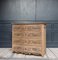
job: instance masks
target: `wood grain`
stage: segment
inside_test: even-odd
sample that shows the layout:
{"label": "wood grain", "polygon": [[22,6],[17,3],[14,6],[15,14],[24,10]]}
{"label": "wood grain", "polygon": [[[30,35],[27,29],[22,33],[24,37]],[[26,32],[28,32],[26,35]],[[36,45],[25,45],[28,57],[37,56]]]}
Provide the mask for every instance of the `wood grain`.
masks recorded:
{"label": "wood grain", "polygon": [[35,24],[37,23],[33,24],[13,24],[12,27],[12,51],[14,52],[27,54],[31,54],[44,56],[44,55],[46,51],[45,52],[46,48],[46,25],[43,23],[40,24],[40,23]]}

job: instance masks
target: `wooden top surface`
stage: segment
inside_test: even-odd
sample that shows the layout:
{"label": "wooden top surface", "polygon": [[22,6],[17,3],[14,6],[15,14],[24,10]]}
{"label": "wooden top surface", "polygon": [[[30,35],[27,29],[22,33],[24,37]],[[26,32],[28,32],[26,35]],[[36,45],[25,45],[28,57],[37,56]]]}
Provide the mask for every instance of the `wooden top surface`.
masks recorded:
{"label": "wooden top surface", "polygon": [[13,23],[13,25],[27,25],[32,24],[30,25],[38,24],[42,24],[46,25],[46,23],[44,22],[34,22],[32,23]]}

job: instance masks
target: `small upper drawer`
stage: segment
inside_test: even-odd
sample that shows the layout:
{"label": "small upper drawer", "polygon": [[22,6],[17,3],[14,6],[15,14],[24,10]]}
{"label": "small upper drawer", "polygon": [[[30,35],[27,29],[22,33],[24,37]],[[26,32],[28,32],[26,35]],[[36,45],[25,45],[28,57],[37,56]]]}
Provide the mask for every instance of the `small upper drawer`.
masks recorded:
{"label": "small upper drawer", "polygon": [[39,25],[33,24],[35,25],[31,24],[33,25],[26,24],[28,25],[13,25],[12,28],[14,31],[24,31],[22,30],[29,31],[36,31],[41,30],[41,25]]}

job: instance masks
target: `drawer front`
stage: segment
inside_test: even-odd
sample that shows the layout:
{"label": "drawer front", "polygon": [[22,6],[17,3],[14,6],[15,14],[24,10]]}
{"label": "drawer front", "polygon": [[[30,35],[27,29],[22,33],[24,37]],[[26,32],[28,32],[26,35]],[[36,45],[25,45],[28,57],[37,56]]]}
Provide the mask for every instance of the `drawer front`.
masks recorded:
{"label": "drawer front", "polygon": [[17,52],[23,52],[32,53],[30,52],[34,53],[38,53],[38,55],[41,50],[41,47],[36,46],[38,47],[34,46],[29,46],[17,45],[15,46],[14,44],[13,50]]}
{"label": "drawer front", "polygon": [[27,45],[34,45],[34,44],[39,46],[40,44],[41,46],[41,40],[31,40],[27,39],[29,40],[25,39],[18,39],[13,41],[14,44],[12,45],[18,45],[22,44]]}
{"label": "drawer front", "polygon": [[28,31],[40,31],[41,29],[41,25],[13,25],[13,31],[25,31],[23,30]]}
{"label": "drawer front", "polygon": [[17,40],[11,41],[14,43],[11,45],[22,45],[22,43],[25,47],[27,45],[30,46],[35,46],[33,45],[40,47],[42,45],[42,41],[40,40],[30,40],[28,39],[24,40],[20,39],[21,40]]}
{"label": "drawer front", "polygon": [[19,37],[22,38],[20,37],[27,38],[31,38],[29,39],[34,38],[41,38],[41,32],[36,33],[38,32],[32,32],[28,31],[30,32],[23,32],[25,33],[21,32],[14,32],[13,35],[14,37],[19,38]]}

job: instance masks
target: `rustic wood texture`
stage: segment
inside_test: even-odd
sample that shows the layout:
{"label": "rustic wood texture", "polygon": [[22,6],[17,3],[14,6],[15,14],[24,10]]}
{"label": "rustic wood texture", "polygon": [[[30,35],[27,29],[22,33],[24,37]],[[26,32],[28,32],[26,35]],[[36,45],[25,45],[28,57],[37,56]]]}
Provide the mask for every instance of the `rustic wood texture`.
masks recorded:
{"label": "rustic wood texture", "polygon": [[12,27],[12,51],[18,53],[28,54],[33,55],[37,55],[44,56],[44,55],[46,52],[46,27],[45,23],[33,23],[35,24],[32,23],[30,24],[13,24]]}

